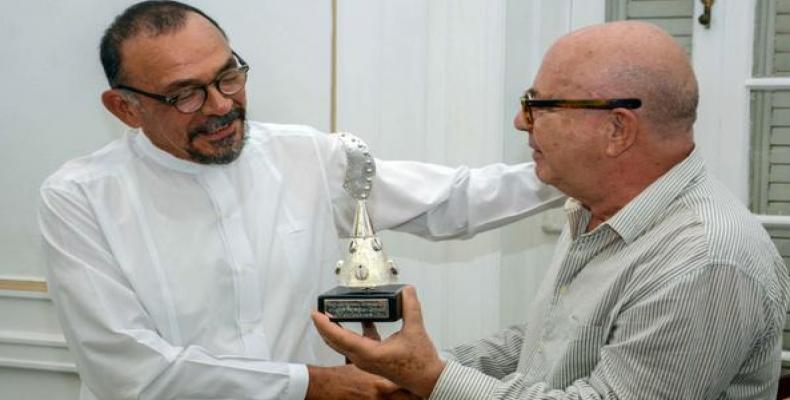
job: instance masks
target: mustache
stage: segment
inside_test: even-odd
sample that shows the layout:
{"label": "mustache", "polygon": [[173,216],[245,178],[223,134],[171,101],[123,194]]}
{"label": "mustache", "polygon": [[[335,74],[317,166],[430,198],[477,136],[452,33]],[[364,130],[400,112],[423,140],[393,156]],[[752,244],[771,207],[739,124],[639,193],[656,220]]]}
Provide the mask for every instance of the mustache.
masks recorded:
{"label": "mustache", "polygon": [[192,140],[198,136],[205,133],[214,131],[221,127],[226,125],[238,119],[244,119],[245,113],[244,109],[238,107],[233,109],[228,113],[222,116],[216,117],[212,117],[202,124],[189,132],[189,139]]}

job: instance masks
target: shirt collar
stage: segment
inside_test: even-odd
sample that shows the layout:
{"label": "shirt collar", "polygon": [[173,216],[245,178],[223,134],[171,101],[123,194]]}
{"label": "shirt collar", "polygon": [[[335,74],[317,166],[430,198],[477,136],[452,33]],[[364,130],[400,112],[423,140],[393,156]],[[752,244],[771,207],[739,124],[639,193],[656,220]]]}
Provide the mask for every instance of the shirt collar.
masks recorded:
{"label": "shirt collar", "polygon": [[[661,217],[672,201],[676,199],[686,187],[704,173],[704,163],[695,148],[684,160],[677,164],[651,184],[612,217],[603,223],[599,227],[607,226],[619,235],[626,244],[630,244]],[[584,232],[580,226],[582,223],[586,226],[590,213],[577,200],[569,198],[565,206],[565,210],[568,215],[571,233],[574,238]]]}
{"label": "shirt collar", "polygon": [[696,149],[691,154],[650,185],[605,223],[618,233],[627,244],[633,241],[659,219],[670,205],[687,187],[704,173],[704,164]]}
{"label": "shirt collar", "polygon": [[133,129],[129,131],[132,136],[131,141],[138,154],[149,159],[166,168],[189,174],[199,174],[216,167],[216,165],[210,165],[202,164],[176,157],[169,153],[159,148],[151,142],[149,138],[143,133],[141,129]]}

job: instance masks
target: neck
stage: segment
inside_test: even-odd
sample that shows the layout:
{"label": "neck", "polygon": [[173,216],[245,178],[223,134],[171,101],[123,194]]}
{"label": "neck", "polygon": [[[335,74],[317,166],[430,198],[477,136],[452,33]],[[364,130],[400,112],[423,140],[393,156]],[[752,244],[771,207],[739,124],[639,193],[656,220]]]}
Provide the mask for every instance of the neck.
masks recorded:
{"label": "neck", "polygon": [[591,231],[614,215],[654,182],[687,157],[693,149],[693,144],[688,148],[671,156],[655,157],[644,157],[639,160],[625,160],[617,165],[611,170],[601,175],[601,179],[591,185],[591,193],[587,196],[575,197],[592,213],[586,231]]}
{"label": "neck", "polygon": [[624,207],[643,190],[646,186],[639,189],[633,187],[627,190],[621,186],[617,192],[609,192],[604,196],[597,199],[584,199],[578,198],[582,205],[590,211],[591,215],[590,219],[586,228],[586,232],[590,232],[598,226],[606,221],[613,216]]}

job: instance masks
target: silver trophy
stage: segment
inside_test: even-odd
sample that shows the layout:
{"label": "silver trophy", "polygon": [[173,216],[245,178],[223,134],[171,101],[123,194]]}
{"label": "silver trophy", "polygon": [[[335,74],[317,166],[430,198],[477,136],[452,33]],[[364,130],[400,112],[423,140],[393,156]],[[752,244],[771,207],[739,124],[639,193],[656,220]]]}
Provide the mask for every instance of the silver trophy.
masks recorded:
{"label": "silver trophy", "polygon": [[356,208],[352,233],[344,260],[338,261],[335,272],[340,285],[318,297],[318,311],[328,313],[333,321],[377,322],[384,321],[395,321],[401,318],[401,292],[404,285],[396,283],[398,270],[393,261],[387,257],[383,250],[382,242],[376,235],[369,216],[366,202],[371,190],[375,173],[375,162],[366,145],[362,140],[348,133],[338,133],[338,138],[342,141],[347,157],[347,165],[345,181],[343,186],[352,198],[356,199]]}

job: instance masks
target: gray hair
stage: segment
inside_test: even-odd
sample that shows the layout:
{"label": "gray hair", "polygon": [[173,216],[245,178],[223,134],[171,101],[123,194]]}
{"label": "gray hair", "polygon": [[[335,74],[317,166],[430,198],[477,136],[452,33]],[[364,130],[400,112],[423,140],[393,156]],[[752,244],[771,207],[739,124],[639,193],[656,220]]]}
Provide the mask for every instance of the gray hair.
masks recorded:
{"label": "gray hair", "polygon": [[639,65],[628,65],[616,69],[607,79],[618,93],[626,93],[630,96],[642,98],[641,114],[656,127],[669,127],[679,130],[690,130],[696,119],[699,97],[697,83],[692,74],[690,79],[685,79],[670,71]]}

